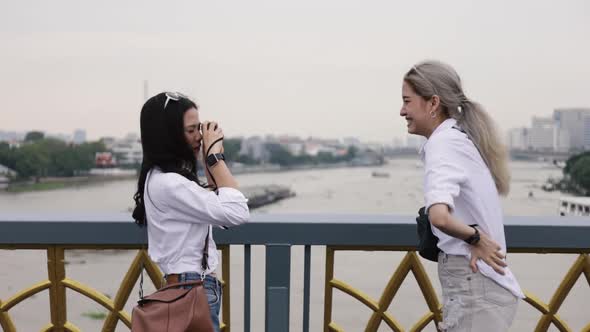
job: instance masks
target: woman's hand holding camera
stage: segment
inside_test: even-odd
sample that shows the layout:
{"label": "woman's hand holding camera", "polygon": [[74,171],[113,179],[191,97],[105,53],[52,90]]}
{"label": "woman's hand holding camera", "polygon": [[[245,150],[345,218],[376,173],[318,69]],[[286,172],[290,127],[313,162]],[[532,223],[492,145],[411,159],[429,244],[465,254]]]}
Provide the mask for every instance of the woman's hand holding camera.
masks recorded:
{"label": "woman's hand holding camera", "polygon": [[209,122],[207,121],[202,123],[203,155],[205,161],[208,155],[218,153],[224,153],[223,144],[223,132],[216,122]]}

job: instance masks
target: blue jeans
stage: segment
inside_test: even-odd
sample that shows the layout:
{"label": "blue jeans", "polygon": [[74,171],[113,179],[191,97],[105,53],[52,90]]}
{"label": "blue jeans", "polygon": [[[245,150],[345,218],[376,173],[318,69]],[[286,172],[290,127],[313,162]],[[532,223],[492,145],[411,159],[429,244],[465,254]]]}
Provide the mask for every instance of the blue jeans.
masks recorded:
{"label": "blue jeans", "polygon": [[[211,315],[211,319],[213,323],[214,331],[219,332],[220,328],[219,315],[221,302],[222,292],[221,284],[217,278],[206,274],[203,284],[204,288],[206,292]],[[188,281],[201,280],[201,274],[194,272],[186,272],[179,275],[179,282],[184,282]],[[189,288],[193,286],[184,286],[182,287]]]}

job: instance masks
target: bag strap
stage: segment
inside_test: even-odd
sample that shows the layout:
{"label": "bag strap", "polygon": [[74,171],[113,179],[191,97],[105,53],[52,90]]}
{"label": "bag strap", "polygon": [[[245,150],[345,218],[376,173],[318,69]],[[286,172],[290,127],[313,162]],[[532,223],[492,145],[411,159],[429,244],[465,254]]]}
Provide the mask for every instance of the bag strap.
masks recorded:
{"label": "bag strap", "polygon": [[211,226],[208,226],[208,228],[204,246],[203,250],[201,266],[202,270],[201,277],[201,279],[204,279],[207,270],[209,269],[208,258],[209,241]]}

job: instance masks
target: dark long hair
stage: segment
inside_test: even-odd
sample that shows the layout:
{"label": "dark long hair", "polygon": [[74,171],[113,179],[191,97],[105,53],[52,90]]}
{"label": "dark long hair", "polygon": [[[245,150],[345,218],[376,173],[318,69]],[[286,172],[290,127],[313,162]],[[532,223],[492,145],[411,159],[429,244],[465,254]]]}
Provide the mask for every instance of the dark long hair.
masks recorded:
{"label": "dark long hair", "polygon": [[166,93],[160,93],[147,100],[142,108],[140,118],[141,139],[143,152],[143,158],[136,192],[133,197],[136,205],[132,214],[133,218],[138,225],[145,225],[147,220],[144,202],[144,194],[145,184],[148,172],[154,167],[158,167],[164,172],[172,172],[177,173],[192,181],[204,186],[198,179],[196,171],[197,165],[193,151],[185,139],[184,132],[184,113],[192,108],[198,109],[197,105],[189,99],[169,100],[164,110],[164,105],[167,99]]}

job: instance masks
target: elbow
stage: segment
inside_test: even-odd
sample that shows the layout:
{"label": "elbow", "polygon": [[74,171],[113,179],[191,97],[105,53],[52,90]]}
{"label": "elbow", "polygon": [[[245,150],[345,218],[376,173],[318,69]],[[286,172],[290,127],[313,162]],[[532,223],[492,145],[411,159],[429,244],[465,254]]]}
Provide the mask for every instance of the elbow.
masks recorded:
{"label": "elbow", "polygon": [[447,229],[448,226],[451,221],[451,216],[446,205],[437,204],[433,206],[429,209],[429,220],[432,225],[439,229],[443,230]]}
{"label": "elbow", "polygon": [[250,214],[248,206],[244,203],[244,207],[240,209],[229,212],[226,212],[225,221],[225,226],[232,227],[242,225],[250,221]]}
{"label": "elbow", "polygon": [[440,216],[432,217],[434,216],[429,216],[429,219],[432,225],[439,229],[443,230],[446,229],[447,223],[448,225],[446,218]]}

